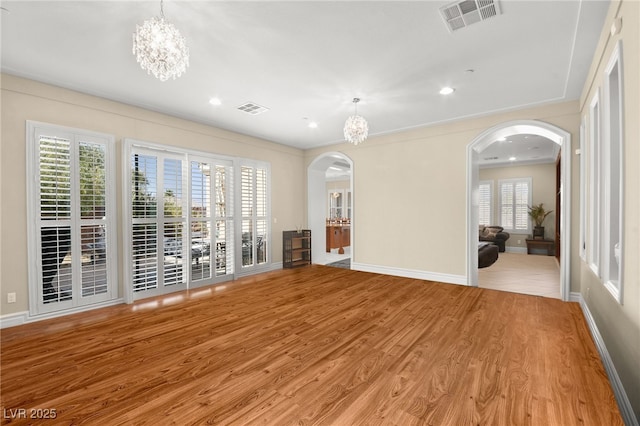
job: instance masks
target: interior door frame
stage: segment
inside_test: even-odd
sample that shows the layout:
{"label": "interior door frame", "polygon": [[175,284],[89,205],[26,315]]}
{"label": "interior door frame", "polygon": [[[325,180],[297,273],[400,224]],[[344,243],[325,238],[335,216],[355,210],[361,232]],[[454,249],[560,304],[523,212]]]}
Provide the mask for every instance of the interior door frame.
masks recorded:
{"label": "interior door frame", "polygon": [[563,160],[561,164],[561,194],[560,198],[561,206],[560,219],[561,235],[560,258],[560,292],[562,301],[568,301],[570,297],[570,285],[571,213],[571,134],[564,130],[551,124],[536,120],[517,120],[499,124],[484,131],[471,141],[467,146],[467,246],[467,285],[478,288],[478,226],[479,222],[478,211],[479,165],[480,153],[499,138],[517,134],[533,134],[547,138],[559,145]]}

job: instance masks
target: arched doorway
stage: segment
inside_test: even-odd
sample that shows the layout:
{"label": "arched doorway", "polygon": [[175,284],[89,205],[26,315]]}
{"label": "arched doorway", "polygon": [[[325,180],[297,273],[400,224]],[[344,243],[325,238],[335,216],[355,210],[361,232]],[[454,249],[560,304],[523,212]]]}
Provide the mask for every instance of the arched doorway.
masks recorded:
{"label": "arched doorway", "polygon": [[351,227],[350,231],[351,249],[351,255],[353,258],[354,252],[355,228],[354,224],[355,200],[353,188],[353,161],[346,155],[340,152],[328,152],[322,154],[313,160],[308,167],[307,174],[307,203],[308,227],[312,232],[312,263],[324,263],[326,248],[327,190],[327,172],[330,168],[334,167],[348,168],[349,172],[348,178],[351,197]]}
{"label": "arched doorway", "polygon": [[570,133],[562,129],[544,122],[533,120],[521,120],[503,123],[486,130],[474,139],[467,147],[467,269],[468,285],[478,287],[478,254],[477,250],[478,224],[479,153],[495,142],[500,138],[518,134],[530,134],[542,136],[556,143],[560,146],[563,159],[561,166],[560,226],[562,235],[560,247],[560,291],[562,300],[569,301],[570,287],[570,228],[571,206],[570,199],[571,159],[570,155],[571,137]]}

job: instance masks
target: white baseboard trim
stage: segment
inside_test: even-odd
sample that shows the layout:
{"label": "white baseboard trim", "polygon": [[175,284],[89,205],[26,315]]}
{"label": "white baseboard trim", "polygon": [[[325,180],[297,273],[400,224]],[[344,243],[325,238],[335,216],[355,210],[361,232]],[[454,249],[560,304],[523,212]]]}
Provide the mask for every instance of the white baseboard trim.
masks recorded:
{"label": "white baseboard trim", "polygon": [[0,317],[0,329],[17,326],[29,323],[60,317],[72,314],[89,311],[100,308],[117,305],[125,303],[123,298],[119,298],[113,300],[75,308],[54,312],[35,315],[30,315],[28,311],[27,311],[4,315]]}
{"label": "white baseboard trim", "polygon": [[0,329],[2,329],[21,325],[27,322],[28,318],[28,311],[23,311],[25,312],[21,312],[10,314],[2,315],[0,318]]}
{"label": "white baseboard trim", "polygon": [[425,271],[400,268],[352,262],[351,265],[351,269],[366,272],[371,272],[386,275],[390,275],[440,282],[461,285],[468,285],[466,276],[460,275],[447,274]]}
{"label": "white baseboard trim", "polygon": [[510,253],[514,253],[527,254],[527,248],[525,247],[516,247],[506,246],[505,249],[506,252]]}
{"label": "white baseboard trim", "polygon": [[597,349],[599,353],[610,382],[624,422],[628,426],[640,426],[634,412],[612,360],[606,346],[603,338],[598,329],[594,319],[585,301],[580,293],[571,293],[570,300],[577,298],[580,304],[588,326]]}

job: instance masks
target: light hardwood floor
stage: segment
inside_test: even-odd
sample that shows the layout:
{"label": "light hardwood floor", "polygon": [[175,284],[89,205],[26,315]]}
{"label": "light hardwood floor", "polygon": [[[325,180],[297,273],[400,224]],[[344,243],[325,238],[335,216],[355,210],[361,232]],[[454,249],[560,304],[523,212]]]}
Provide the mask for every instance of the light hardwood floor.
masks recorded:
{"label": "light hardwood floor", "polygon": [[560,299],[560,269],[554,256],[532,255],[505,252],[499,254],[498,260],[490,267],[478,269],[479,287],[484,288]]}
{"label": "light hardwood floor", "polygon": [[1,397],[4,414],[20,408],[56,409],[57,419],[48,421],[17,420],[11,424],[92,425],[256,425],[555,425],[623,425],[612,391],[578,304],[538,297],[313,265],[304,268],[272,272],[239,280],[224,287],[201,289],[1,330]]}

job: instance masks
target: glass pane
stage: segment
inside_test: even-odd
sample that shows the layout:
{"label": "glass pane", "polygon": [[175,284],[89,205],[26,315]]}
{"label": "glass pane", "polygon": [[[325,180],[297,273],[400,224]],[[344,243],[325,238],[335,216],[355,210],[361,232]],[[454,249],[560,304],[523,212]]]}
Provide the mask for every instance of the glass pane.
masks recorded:
{"label": "glass pane", "polygon": [[132,233],[133,251],[133,283],[135,292],[158,288],[158,268],[157,245],[157,226],[154,224],[134,224]]}
{"label": "glass pane", "polygon": [[257,229],[256,230],[257,234],[256,241],[256,264],[262,264],[267,262],[267,256],[266,258],[267,248],[267,221],[262,219],[257,221],[256,225]]}
{"label": "glass pane", "polygon": [[184,269],[183,264],[184,260],[183,241],[182,223],[168,223],[164,225],[163,240],[164,262],[164,286],[182,283],[184,276]]}
{"label": "glass pane", "polygon": [[41,137],[39,143],[39,153],[40,163],[39,167],[40,175],[40,215],[42,219],[52,219],[69,218],[71,213],[71,175],[70,152],[70,141],[68,140],[50,137]]}
{"label": "glass pane", "polygon": [[206,221],[192,221],[191,260],[191,275],[193,280],[200,280],[212,277],[211,260],[211,253],[210,246],[211,242],[210,233],[210,222]]}
{"label": "glass pane", "polygon": [[253,237],[252,220],[242,220],[242,266],[253,266]]}
{"label": "glass pane", "polygon": [[227,252],[227,247],[231,248],[227,244],[227,234],[229,233],[229,229],[227,226],[227,221],[223,220],[217,220],[216,223],[216,276],[234,272],[231,267],[233,261],[229,258],[232,254]]}
{"label": "glass pane", "polygon": [[42,257],[42,295],[44,303],[59,302],[72,299],[72,276],[71,253],[71,230],[67,225],[62,227],[42,228],[41,233]]}
{"label": "glass pane", "polygon": [[134,218],[155,218],[157,215],[157,157],[134,154],[132,157],[132,164],[133,168],[132,177],[132,212]]}
{"label": "glass pane", "polygon": [[79,167],[81,210],[81,217],[87,219],[97,219],[105,217],[105,193],[106,183],[105,146],[85,142],[81,142],[79,146]]}
{"label": "glass pane", "polygon": [[216,216],[219,217],[225,217],[231,214],[228,207],[227,192],[227,184],[228,174],[226,168],[223,166],[216,166],[215,171],[215,194],[216,198],[215,202]]}
{"label": "glass pane", "polygon": [[81,227],[82,251],[82,296],[84,297],[107,293],[107,265],[106,252],[105,229],[104,225],[87,225]]}

